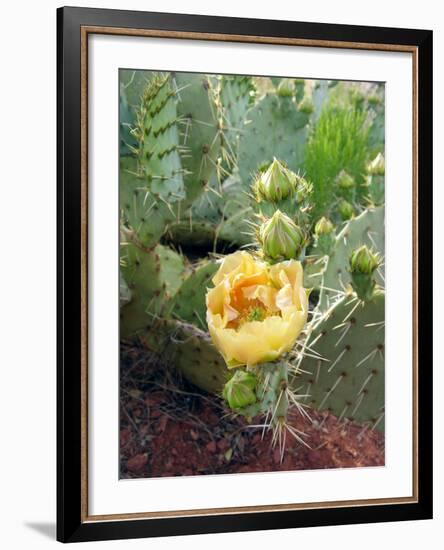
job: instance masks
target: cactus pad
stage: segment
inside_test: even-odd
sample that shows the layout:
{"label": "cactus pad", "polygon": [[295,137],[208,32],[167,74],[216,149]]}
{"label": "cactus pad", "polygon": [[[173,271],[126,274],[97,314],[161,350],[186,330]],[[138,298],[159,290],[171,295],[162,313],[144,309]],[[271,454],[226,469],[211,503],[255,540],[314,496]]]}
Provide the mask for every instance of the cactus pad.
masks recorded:
{"label": "cactus pad", "polygon": [[[341,419],[345,418],[383,430],[384,426],[384,318],[385,296],[383,292],[376,292],[372,300],[368,302],[361,302],[352,294],[348,294],[339,299],[314,325],[307,339],[308,355],[302,361],[300,367],[303,371],[296,377],[294,384],[301,387],[301,392],[308,395],[306,403],[319,410],[329,410]],[[319,359],[314,357],[319,354]]]}
{"label": "cactus pad", "polygon": [[[341,290],[347,287],[351,279],[350,274],[347,269],[349,257],[352,251],[360,246],[365,244],[379,252],[383,255],[385,246],[384,219],[385,208],[381,206],[373,209],[369,209],[365,211],[357,217],[350,220],[336,237],[336,244],[331,255],[325,263],[326,267],[323,276],[321,295],[320,298],[320,307],[325,310],[329,305],[334,296],[329,289],[337,290]],[[376,281],[379,285],[384,286],[384,272],[382,266],[375,275]]]}
{"label": "cactus pad", "polygon": [[218,267],[215,261],[204,261],[194,268],[178,289],[168,309],[170,315],[179,320],[193,324],[203,330],[207,329],[206,320],[206,305],[205,300],[206,290],[210,283],[212,278]]}
{"label": "cactus pad", "polygon": [[146,347],[156,352],[165,364],[175,366],[188,381],[207,392],[220,394],[229,376],[228,370],[223,359],[214,346],[208,333],[201,330],[192,324],[168,320],[170,321],[159,321],[152,331],[148,330],[139,336]]}
{"label": "cactus pad", "polygon": [[167,223],[174,219],[175,215],[171,208],[164,202],[155,197],[143,183],[136,173],[137,168],[135,159],[130,157],[124,157],[120,159],[120,174],[119,178],[120,208],[123,225],[128,227],[133,231],[141,245],[147,248],[154,246],[160,239],[165,230]]}
{"label": "cactus pad", "polygon": [[172,250],[167,247],[160,245],[149,251],[142,249],[133,243],[124,243],[121,247],[121,272],[131,292],[132,300],[121,308],[120,330],[122,338],[126,338],[151,325],[162,315],[166,307],[166,303],[175,293],[180,283],[184,268],[183,258]]}
{"label": "cactus pad", "polygon": [[250,185],[252,176],[264,161],[272,162],[274,156],[285,162],[291,170],[297,170],[301,168],[303,159],[303,154],[307,133],[308,115],[298,111],[292,98],[280,98],[273,94],[268,94],[249,111],[248,117],[251,122],[245,127],[245,131],[241,136],[239,146],[239,176],[246,187]]}
{"label": "cactus pad", "polygon": [[180,120],[181,144],[185,149],[182,159],[182,165],[186,172],[185,179],[187,201],[192,203],[207,186],[218,187],[218,160],[221,154],[221,133],[219,129],[218,114],[218,107],[215,100],[214,80],[206,75],[200,74],[177,73],[174,77],[174,82],[177,89],[177,110]]}
{"label": "cactus pad", "polygon": [[141,103],[137,113],[136,125],[132,132],[138,143],[136,152],[138,160],[138,174],[141,180],[141,187],[145,187],[158,198],[169,203],[173,203],[184,198],[185,194],[183,177],[183,173],[179,151],[179,131],[177,126],[176,95],[171,86],[169,74],[155,74],[151,78],[145,88],[141,99]]}

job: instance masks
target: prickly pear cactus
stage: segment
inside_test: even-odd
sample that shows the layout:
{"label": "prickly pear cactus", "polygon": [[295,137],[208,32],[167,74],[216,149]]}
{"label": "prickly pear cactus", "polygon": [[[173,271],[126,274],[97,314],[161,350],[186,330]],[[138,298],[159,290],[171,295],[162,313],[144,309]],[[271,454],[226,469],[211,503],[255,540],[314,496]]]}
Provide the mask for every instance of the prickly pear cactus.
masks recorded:
{"label": "prickly pear cactus", "polygon": [[211,285],[211,280],[218,267],[215,261],[203,261],[192,269],[191,273],[185,278],[175,294],[168,307],[168,315],[184,322],[191,323],[203,330],[207,330],[206,319],[206,314],[205,295],[207,287]]}
{"label": "prickly pear cactus", "polygon": [[182,165],[186,172],[185,180],[187,202],[190,203],[209,187],[217,189],[222,175],[219,169],[222,156],[222,149],[221,140],[223,136],[218,106],[216,102],[217,95],[215,79],[207,75],[179,73],[172,78],[177,91],[177,112],[181,122],[180,135],[180,142],[184,150]]}
{"label": "prickly pear cactus", "polygon": [[304,417],[307,422],[311,421],[309,413],[309,406],[303,403],[302,396],[298,394],[292,389],[290,380],[292,368],[286,358],[276,363],[266,363],[259,365],[252,371],[238,371],[226,382],[223,393],[223,397],[235,415],[244,416],[250,423],[255,418],[264,423],[258,425],[263,431],[272,430],[272,446],[277,446],[280,452],[280,457],[282,462],[285,450],[287,435],[295,439],[301,444],[309,447],[305,433],[295,428],[288,420],[288,415],[290,408],[296,408],[299,414]]}
{"label": "prickly pear cactus", "polygon": [[307,135],[307,126],[309,119],[308,115],[298,111],[292,97],[279,97],[274,94],[266,94],[250,111],[248,115],[250,122],[245,128],[245,132],[240,136],[239,151],[239,176],[246,186],[250,184],[251,176],[256,173],[262,163],[272,161],[274,157],[284,161],[291,170],[297,170],[302,167],[305,143]]}
{"label": "prickly pear cactus", "polygon": [[[347,267],[350,253],[359,246],[365,244],[383,253],[385,248],[384,241],[384,206],[367,210],[347,223],[337,236],[335,245],[330,255],[319,261],[319,267],[325,266],[322,276],[321,293],[319,302],[321,309],[327,310],[338,291],[343,291],[350,283],[351,277]],[[384,286],[384,273],[382,265],[375,275],[376,281],[379,285]]]}
{"label": "prickly pear cactus", "polygon": [[220,110],[222,118],[222,125],[227,150],[232,162],[226,165],[227,170],[237,164],[238,150],[240,137],[244,131],[247,120],[248,111],[254,103],[255,87],[252,78],[247,76],[224,76],[220,78],[219,91]]}
{"label": "prickly pear cactus", "polygon": [[176,93],[171,85],[170,76],[166,74],[155,74],[149,81],[143,93],[137,115],[136,125],[132,132],[138,144],[135,151],[138,161],[138,169],[137,173],[140,180],[140,187],[163,201],[173,203],[185,198],[185,193],[179,143],[179,131],[177,126]]}
{"label": "prickly pear cactus", "polygon": [[171,320],[159,320],[153,330],[146,330],[140,334],[141,340],[147,348],[155,352],[165,364],[173,365],[186,379],[201,389],[214,394],[220,394],[230,375],[225,363],[213,345],[208,333],[189,323]]}
{"label": "prickly pear cactus", "polygon": [[151,250],[146,250],[131,242],[124,242],[121,246],[121,273],[131,292],[131,301],[121,308],[120,323],[120,333],[122,338],[127,338],[152,325],[158,318],[162,316],[168,301],[178,289],[184,272],[184,262],[182,257],[170,248],[158,245]]}
{"label": "prickly pear cactus", "polygon": [[385,295],[383,291],[377,291],[370,302],[362,302],[353,293],[347,293],[337,299],[326,312],[317,312],[320,316],[311,328],[306,344],[307,353],[300,364],[300,372],[293,383],[301,387],[300,392],[308,396],[303,402],[319,410],[328,410],[340,418],[368,425],[373,428],[384,430],[384,320]]}
{"label": "prickly pear cactus", "polygon": [[122,157],[120,160],[120,183],[119,187],[120,193],[120,208],[122,225],[133,231],[137,239],[144,247],[149,248],[155,246],[159,241],[169,223],[176,219],[176,215],[169,205],[151,192],[143,183],[137,174],[137,162],[134,158],[128,157]]}

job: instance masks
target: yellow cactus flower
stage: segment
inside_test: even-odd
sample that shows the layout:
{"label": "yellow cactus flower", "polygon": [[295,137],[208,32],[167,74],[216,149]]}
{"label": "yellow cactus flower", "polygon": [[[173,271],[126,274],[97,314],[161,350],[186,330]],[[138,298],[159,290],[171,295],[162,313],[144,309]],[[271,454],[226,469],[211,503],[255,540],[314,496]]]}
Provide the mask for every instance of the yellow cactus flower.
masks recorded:
{"label": "yellow cactus flower", "polygon": [[253,366],[259,363],[272,361],[291,349],[307,321],[308,297],[303,285],[303,270],[300,262],[293,260],[284,261],[273,265],[258,260],[244,250],[224,257],[219,269],[213,278],[214,288],[209,289],[206,296],[208,329],[214,343],[223,356],[229,368],[246,365]]}

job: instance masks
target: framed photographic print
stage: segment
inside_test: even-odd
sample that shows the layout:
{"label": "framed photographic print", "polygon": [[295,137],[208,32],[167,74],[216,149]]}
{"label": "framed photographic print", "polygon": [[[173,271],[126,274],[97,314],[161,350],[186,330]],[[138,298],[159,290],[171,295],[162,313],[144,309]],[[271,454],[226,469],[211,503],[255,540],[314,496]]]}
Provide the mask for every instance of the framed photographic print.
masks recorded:
{"label": "framed photographic print", "polygon": [[431,250],[432,174],[432,31],[61,7],[58,16],[58,539],[64,542],[432,518],[432,254]]}

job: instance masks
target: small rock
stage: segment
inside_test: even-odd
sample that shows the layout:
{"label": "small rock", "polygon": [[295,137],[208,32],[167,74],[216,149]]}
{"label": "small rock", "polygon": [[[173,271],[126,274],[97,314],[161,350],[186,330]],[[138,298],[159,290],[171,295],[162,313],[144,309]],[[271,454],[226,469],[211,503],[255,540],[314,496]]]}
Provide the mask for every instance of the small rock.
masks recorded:
{"label": "small rock", "polygon": [[213,453],[216,452],[217,447],[215,442],[213,441],[209,441],[211,442],[207,443],[206,448],[209,452]]}
{"label": "small rock", "polygon": [[133,472],[140,472],[146,465],[148,460],[146,454],[139,454],[134,456],[128,460],[127,465],[128,469]]}

